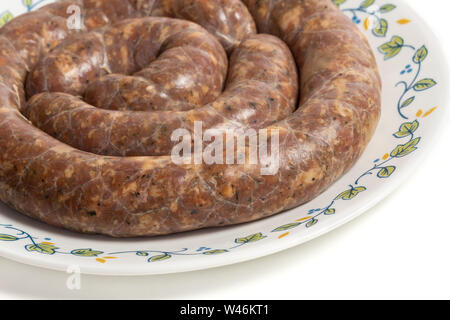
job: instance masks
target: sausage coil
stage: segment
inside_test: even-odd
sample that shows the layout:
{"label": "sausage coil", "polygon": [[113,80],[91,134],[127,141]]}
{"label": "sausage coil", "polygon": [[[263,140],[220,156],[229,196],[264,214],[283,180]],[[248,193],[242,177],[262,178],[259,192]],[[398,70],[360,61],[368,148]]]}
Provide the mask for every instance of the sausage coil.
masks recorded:
{"label": "sausage coil", "polygon": [[[116,237],[152,236],[254,221],[306,203],[325,190],[355,164],[371,139],[380,118],[381,83],[374,56],[367,41],[352,23],[328,0],[62,0],[15,18],[0,30],[0,199],[20,212],[52,225],[84,233],[104,234]],[[245,129],[265,129],[279,134],[279,170],[270,176],[262,174],[263,164],[175,164],[169,154],[176,143],[171,140],[171,133],[180,127],[193,134],[196,122],[201,122],[204,129],[227,129],[237,135]],[[78,5],[84,21],[80,29],[69,28],[67,8]]]}

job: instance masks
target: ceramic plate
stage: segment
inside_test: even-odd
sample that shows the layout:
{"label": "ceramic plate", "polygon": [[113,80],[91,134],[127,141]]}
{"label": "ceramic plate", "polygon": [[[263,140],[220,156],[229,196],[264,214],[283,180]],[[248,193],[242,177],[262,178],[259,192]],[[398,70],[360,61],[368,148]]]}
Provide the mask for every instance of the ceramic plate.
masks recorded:
{"label": "ceramic plate", "polygon": [[[181,272],[215,267],[244,261],[267,255],[298,245],[330,231],[354,218],[376,204],[406,181],[417,167],[443,126],[448,85],[446,60],[438,41],[421,18],[402,1],[394,0],[333,0],[346,13],[368,38],[376,55],[383,82],[382,118],[376,134],[360,161],[344,176],[323,194],[310,203],[276,216],[259,221],[238,226],[192,232],[172,236],[144,239],[111,239],[106,237],[82,235],[54,228],[20,215],[4,205],[0,204],[0,255],[20,262],[47,268],[66,271],[68,267],[79,268],[83,273],[109,275],[142,275]],[[51,1],[25,0],[11,0],[0,4],[0,25],[26,10],[32,10]]]}

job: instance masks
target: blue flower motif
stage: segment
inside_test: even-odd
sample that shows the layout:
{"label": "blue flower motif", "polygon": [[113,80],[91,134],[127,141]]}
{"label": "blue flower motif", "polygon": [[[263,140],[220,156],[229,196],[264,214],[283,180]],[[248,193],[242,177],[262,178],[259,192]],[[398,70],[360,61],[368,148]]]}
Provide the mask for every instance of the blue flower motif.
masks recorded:
{"label": "blue flower motif", "polygon": [[399,73],[402,75],[406,74],[407,73],[411,73],[413,70],[411,65],[409,63],[406,67],[405,65],[405,69],[404,69]]}

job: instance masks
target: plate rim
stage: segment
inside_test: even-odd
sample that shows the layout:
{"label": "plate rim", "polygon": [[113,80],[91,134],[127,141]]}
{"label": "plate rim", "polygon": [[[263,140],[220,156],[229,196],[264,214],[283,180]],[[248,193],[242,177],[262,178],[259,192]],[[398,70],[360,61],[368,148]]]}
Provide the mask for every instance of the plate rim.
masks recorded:
{"label": "plate rim", "polygon": [[[266,251],[245,249],[246,254],[235,255],[231,260],[228,255],[218,255],[213,259],[206,259],[200,263],[190,266],[184,265],[179,271],[176,262],[169,265],[165,264],[160,267],[150,268],[145,264],[127,264],[127,271],[123,265],[113,265],[106,267],[102,264],[94,265],[86,265],[81,267],[81,274],[108,276],[136,276],[157,275],[188,272],[202,270],[231,265],[256,259],[287,250],[305,243],[334,230],[348,223],[375,206],[396,189],[416,167],[430,153],[429,151],[438,146],[443,138],[441,133],[445,130],[444,122],[450,116],[448,91],[444,90],[441,94],[439,108],[442,115],[439,119],[435,120],[436,124],[435,129],[427,133],[427,142],[414,157],[411,165],[407,165],[388,182],[385,187],[375,193],[375,196],[356,208],[350,208],[348,213],[344,216],[319,228],[310,229],[300,237],[288,237],[282,240],[278,246],[268,246]],[[13,250],[0,246],[0,257],[36,267],[58,271],[66,271],[69,264],[62,263],[60,259],[46,259],[41,255],[24,255],[23,251]],[[443,67],[439,75],[442,79],[439,84],[444,87],[449,84],[449,59],[445,54],[441,43],[427,21],[410,5],[404,0],[391,0],[392,2],[399,3],[413,14],[415,21],[431,32],[427,35],[428,42],[432,44],[441,59],[440,63]]]}

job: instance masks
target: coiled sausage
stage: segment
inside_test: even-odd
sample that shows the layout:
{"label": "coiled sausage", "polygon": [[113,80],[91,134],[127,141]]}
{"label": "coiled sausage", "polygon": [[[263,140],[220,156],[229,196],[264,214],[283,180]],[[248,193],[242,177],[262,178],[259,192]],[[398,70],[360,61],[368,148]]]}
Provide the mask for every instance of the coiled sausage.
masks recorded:
{"label": "coiled sausage", "polygon": [[[81,0],[77,1],[61,1],[15,19],[0,30],[0,171],[0,199],[24,214],[56,226],[87,233],[99,233],[119,237],[160,235],[208,227],[236,224],[263,218],[305,203],[324,191],[357,161],[373,134],[380,116],[381,83],[373,54],[366,40],[351,22],[328,0],[215,0],[179,1],[173,0],[149,1],[115,0],[112,6],[110,0]],[[285,56],[286,60],[265,79],[255,79],[261,83],[268,79],[287,84],[274,88],[278,106],[269,110],[261,101],[260,114],[254,120],[262,120],[261,128],[279,132],[280,146],[280,169],[274,175],[261,175],[261,164],[176,164],[164,153],[168,148],[159,133],[156,139],[161,149],[151,151],[155,156],[121,156],[138,154],[125,149],[113,151],[100,145],[94,147],[89,140],[66,141],[101,153],[86,152],[70,146],[45,133],[31,123],[23,114],[28,115],[41,127],[52,134],[64,136],[64,131],[52,132],[65,118],[57,108],[75,108],[88,114],[78,120],[80,127],[94,128],[88,123],[97,112],[134,112],[125,110],[94,110],[76,97],[57,92],[58,100],[48,99],[53,93],[43,93],[27,102],[24,84],[28,75],[51,50],[73,37],[84,36],[99,29],[124,23],[125,18],[141,19],[152,15],[181,18],[193,21],[207,29],[232,57],[226,90],[211,104],[236,101],[234,107],[246,107],[251,100],[260,97],[263,101],[272,91],[253,85],[253,58],[266,42],[279,48],[274,57]],[[69,30],[66,24],[66,7],[75,4],[85,11],[85,30]],[[295,79],[295,68],[284,70],[289,63],[280,40],[284,42],[293,54],[300,77],[299,88],[287,86]],[[213,127],[228,117],[226,106],[224,113],[206,114],[201,119]],[[238,122],[238,127],[251,125],[246,115],[230,111],[232,123]],[[60,120],[48,118],[44,121],[55,122],[48,128],[41,122],[42,110],[57,113]],[[166,113],[213,112],[194,105],[191,110],[170,110]],[[278,39],[263,35],[253,36],[255,25],[260,33],[270,33]],[[297,110],[290,112],[298,92],[300,101]],[[233,72],[234,58],[241,67]],[[263,59],[260,66],[274,62]],[[195,5],[196,10],[182,10]],[[106,121],[104,114],[97,119]],[[237,8],[236,14],[228,8]],[[149,113],[152,118],[158,110]],[[249,81],[243,84],[239,78]],[[131,68],[125,73],[134,73]]]}

